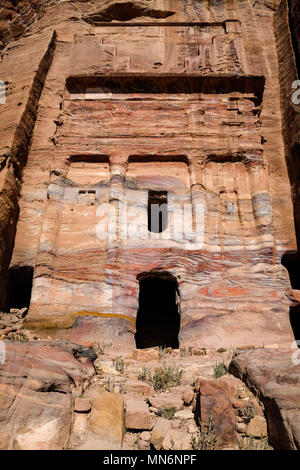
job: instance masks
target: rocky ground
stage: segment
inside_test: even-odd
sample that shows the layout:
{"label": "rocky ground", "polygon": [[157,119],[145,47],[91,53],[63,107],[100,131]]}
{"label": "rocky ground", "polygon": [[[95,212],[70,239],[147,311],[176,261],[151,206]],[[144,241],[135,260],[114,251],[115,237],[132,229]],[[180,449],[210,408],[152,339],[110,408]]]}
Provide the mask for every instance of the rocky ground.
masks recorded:
{"label": "rocky ground", "polygon": [[234,351],[192,348],[176,350],[155,348],[129,351],[121,357],[111,351],[111,344],[98,344],[88,347],[64,341],[56,342],[49,337],[47,341],[38,338],[22,326],[26,310],[22,309],[0,316],[0,338],[6,341],[6,361],[0,368],[0,449],[125,449],[156,450],[255,449],[300,449],[300,443],[300,366],[292,364],[292,351],[280,351],[276,345],[263,349],[245,349]]}

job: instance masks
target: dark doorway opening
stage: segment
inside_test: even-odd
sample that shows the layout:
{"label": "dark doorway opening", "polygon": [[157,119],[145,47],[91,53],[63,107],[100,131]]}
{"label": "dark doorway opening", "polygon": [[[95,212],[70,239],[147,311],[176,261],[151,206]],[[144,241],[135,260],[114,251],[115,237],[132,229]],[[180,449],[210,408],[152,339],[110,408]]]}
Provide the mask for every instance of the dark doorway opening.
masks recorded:
{"label": "dark doorway opening", "polygon": [[14,267],[9,269],[8,276],[7,299],[7,305],[8,311],[12,308],[18,308],[29,307],[30,303],[32,287],[33,277],[33,268],[26,266],[24,267]]}
{"label": "dark doorway opening", "polygon": [[[300,304],[296,304],[298,305],[291,306],[290,309],[289,314],[290,318],[290,322],[294,336],[295,340],[299,341],[300,339]],[[300,344],[298,344],[299,349],[300,348]]]}
{"label": "dark doorway opening", "polygon": [[179,346],[178,336],[180,325],[180,316],[178,306],[178,285],[175,277],[170,274],[165,272],[153,273],[143,273],[138,278],[140,283],[139,300],[139,308],[137,313],[136,330],[136,347],[141,349],[155,346],[170,347],[176,350]]}
{"label": "dark doorway opening", "polygon": [[[289,274],[292,289],[300,290],[300,251],[296,252],[288,252],[283,255],[281,260],[282,264],[287,270]],[[290,317],[290,323],[294,334],[295,340],[299,340],[300,336],[300,303],[296,303],[290,307],[289,315]],[[297,346],[300,347],[300,345]]]}
{"label": "dark doorway opening", "polygon": [[282,257],[281,261],[282,265],[286,268],[289,274],[292,289],[296,289],[299,290],[300,288],[300,252],[286,252]]}
{"label": "dark doorway opening", "polygon": [[291,158],[291,165],[290,172],[291,176],[290,177],[292,188],[292,197],[294,209],[294,215],[295,227],[297,243],[297,248],[300,252],[300,193],[299,189],[300,187],[300,144],[296,144],[292,147]]}

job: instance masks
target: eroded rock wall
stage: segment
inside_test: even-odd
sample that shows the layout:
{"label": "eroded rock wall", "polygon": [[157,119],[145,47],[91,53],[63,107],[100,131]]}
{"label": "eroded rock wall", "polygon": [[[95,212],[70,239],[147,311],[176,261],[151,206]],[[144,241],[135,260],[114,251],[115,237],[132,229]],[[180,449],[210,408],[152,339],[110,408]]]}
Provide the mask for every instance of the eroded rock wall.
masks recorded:
{"label": "eroded rock wall", "polygon": [[5,85],[5,103],[1,105],[1,120],[0,139],[1,157],[0,166],[1,170],[0,177],[0,199],[1,215],[0,238],[1,251],[0,262],[0,304],[4,306],[6,299],[6,291],[7,271],[10,261],[14,244],[16,225],[19,213],[18,199],[20,192],[23,169],[27,161],[28,151],[38,112],[39,101],[46,77],[53,55],[55,47],[55,32],[46,32],[46,33],[22,39],[15,46],[9,47],[4,51],[0,65],[1,80]]}
{"label": "eroded rock wall", "polygon": [[299,222],[299,157],[300,143],[299,139],[300,131],[299,105],[293,97],[297,91],[294,84],[299,76],[299,47],[300,42],[299,25],[299,5],[295,2],[282,1],[279,6],[274,18],[275,31],[278,55],[280,85],[281,93],[282,125],[285,147],[286,158],[292,189],[292,194],[294,206],[295,225],[299,248],[300,227]]}
{"label": "eroded rock wall", "polygon": [[299,450],[299,373],[298,352],[268,350],[258,349],[258,350],[239,351],[234,357],[230,365],[230,372],[244,381],[252,392],[261,400],[265,407],[265,412],[268,425],[268,432],[270,443],[275,449],[282,450]]}

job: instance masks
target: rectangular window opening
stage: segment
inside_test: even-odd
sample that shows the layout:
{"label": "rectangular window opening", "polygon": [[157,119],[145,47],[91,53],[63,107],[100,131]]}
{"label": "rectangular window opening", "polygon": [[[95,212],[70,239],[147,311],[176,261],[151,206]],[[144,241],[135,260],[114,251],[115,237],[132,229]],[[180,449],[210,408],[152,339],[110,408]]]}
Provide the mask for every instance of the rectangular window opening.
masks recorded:
{"label": "rectangular window opening", "polygon": [[165,191],[154,191],[150,190],[148,194],[148,228],[149,232],[160,233],[167,229],[168,223],[168,209],[167,205],[168,201],[168,193]]}

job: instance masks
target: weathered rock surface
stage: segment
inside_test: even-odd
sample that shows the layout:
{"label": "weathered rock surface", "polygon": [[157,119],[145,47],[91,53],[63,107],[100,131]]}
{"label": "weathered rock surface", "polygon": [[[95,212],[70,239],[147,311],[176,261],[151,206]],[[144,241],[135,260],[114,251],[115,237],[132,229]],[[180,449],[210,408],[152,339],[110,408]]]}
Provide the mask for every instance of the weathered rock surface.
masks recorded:
{"label": "weathered rock surface", "polygon": [[[228,419],[234,410],[234,418],[241,446],[250,447],[253,437],[257,446],[265,442],[265,424],[261,407],[247,388],[238,378],[228,375],[216,380],[211,379],[211,373],[197,381],[193,402],[199,406],[199,384],[203,384],[202,413],[201,418],[198,406],[184,406],[182,396],[192,390],[191,384],[194,380],[191,375],[189,389],[184,385],[173,386],[163,393],[157,393],[146,400],[144,388],[126,386],[132,382],[133,366],[137,377],[140,370],[140,363],[132,363],[129,371],[126,367],[123,373],[110,377],[102,374],[100,368],[91,372],[87,360],[92,363],[95,357],[93,349],[74,344],[36,341],[24,343],[6,343],[9,351],[6,364],[0,369],[0,400],[2,408],[1,419],[1,449],[55,449],[66,448],[86,450],[109,449],[132,449],[149,450],[151,446],[157,449],[175,450],[227,448],[236,446],[228,441]],[[213,371],[216,358],[221,355],[210,351],[207,356],[189,356],[177,358],[187,374],[194,363],[210,363]],[[213,434],[217,439],[217,445],[211,434],[205,437],[207,429],[207,416],[211,417],[211,412],[223,417],[226,426],[217,426],[219,417],[214,424]],[[160,364],[173,364],[171,353]],[[99,357],[98,362],[109,362],[108,354]],[[157,370],[158,364],[148,363],[149,371]],[[251,403],[255,404],[250,414],[248,408]],[[214,390],[213,397],[209,396],[209,389]],[[229,407],[230,401],[238,407]],[[158,407],[150,406],[152,402]],[[224,429],[227,434],[224,440]],[[143,385],[149,385],[138,380]]]}
{"label": "weathered rock surface", "polygon": [[195,385],[195,391],[198,392],[196,409],[195,413],[199,423],[201,423],[201,430],[205,431],[211,424],[217,440],[216,444],[216,448],[229,448],[237,446],[237,427],[236,420],[232,405],[228,391],[227,385],[219,381],[215,381],[203,379],[198,379]]}
{"label": "weathered rock surface", "polygon": [[176,395],[164,394],[160,394],[160,395],[153,397],[149,397],[148,399],[150,403],[150,405],[158,409],[159,408],[173,408],[177,411],[182,409],[183,407],[183,401],[180,396]]}
{"label": "weathered rock surface", "polygon": [[[49,0],[27,0],[15,1],[5,0],[1,2],[0,19],[0,48],[4,47],[4,45],[13,39],[22,36],[30,25],[40,16],[39,13],[43,12],[44,5],[49,4]],[[57,0],[57,3],[61,0]]]}
{"label": "weathered rock surface", "polygon": [[[234,420],[247,409],[248,391],[239,392],[231,378],[212,382],[213,369],[210,357],[203,363],[200,355],[211,348],[267,345],[268,351],[241,352],[232,362],[238,376],[248,381],[265,405],[270,436],[275,448],[299,448],[298,373],[287,362],[287,352],[277,357],[274,350],[291,343],[299,328],[299,283],[298,279],[300,218],[299,174],[300,134],[299,104],[292,102],[293,83],[299,76],[300,51],[299,4],[296,0],[218,1],[178,0],[86,1],[34,0],[2,1],[0,15],[0,308],[29,306],[25,333],[22,318],[14,311],[0,319],[0,339],[25,340],[50,335],[84,344],[94,341],[111,344],[115,351],[134,349],[141,274],[152,273],[171,277],[176,283],[176,304],[180,311],[179,345],[199,358],[198,363],[186,360],[183,386],[190,386],[195,378],[204,375],[206,382],[196,391],[204,428],[212,408],[216,410],[217,430],[223,447],[236,446]],[[112,393],[100,397],[95,386],[92,407],[75,404],[73,422],[71,392],[77,397],[94,372],[92,351],[84,356],[75,345],[8,345],[8,353],[17,357],[1,368],[3,395],[1,447],[6,448],[66,448],[72,421],[74,438],[71,445],[96,449],[105,444],[103,435],[111,426],[114,445],[120,447],[124,430],[122,396]],[[161,235],[148,232],[148,202],[151,192],[163,192],[168,208],[168,227]],[[136,362],[151,366],[161,358],[158,349],[133,352],[128,395],[153,395],[150,384],[137,384]],[[113,389],[124,392],[126,380],[111,360],[97,362],[98,373],[102,367],[101,391]],[[186,429],[181,435],[173,422],[174,437],[162,438],[167,425],[159,421],[152,436],[157,448],[188,447]],[[148,332],[150,336],[160,328],[165,311],[162,307]],[[183,398],[185,404],[197,404],[189,391]],[[185,206],[190,208],[184,218],[186,225],[183,234],[180,227]],[[195,236],[199,212],[205,217],[200,220],[200,239]],[[241,435],[252,425],[241,421],[239,429]],[[149,448],[149,440],[138,438],[140,448]],[[178,416],[191,416],[190,409],[184,409]],[[158,417],[151,412],[151,426]],[[229,418],[221,422],[224,409]],[[175,357],[181,359],[177,343]],[[263,419],[259,403],[256,412]],[[176,391],[169,402],[179,397]],[[34,397],[37,406],[29,406]]]}
{"label": "weathered rock surface", "polygon": [[246,435],[259,438],[260,437],[267,437],[268,435],[267,428],[267,424],[265,418],[261,416],[254,416],[256,417],[252,418],[246,428]]}
{"label": "weathered rock surface", "polygon": [[158,450],[162,449],[163,442],[164,440],[167,436],[171,429],[171,425],[169,421],[168,420],[163,418],[159,418],[154,427],[152,431],[150,442],[156,450]]}
{"label": "weathered rock surface", "polygon": [[116,445],[120,447],[122,446],[124,435],[124,401],[122,396],[117,393],[110,393],[104,392],[94,399],[92,404],[93,406],[89,422],[89,428],[92,433],[96,435],[96,438],[106,442],[107,444]]}
{"label": "weathered rock surface", "polygon": [[85,414],[81,414],[75,413],[74,419],[73,422],[71,435],[69,444],[70,448],[80,445],[86,439],[88,431],[88,416]]}
{"label": "weathered rock surface", "polygon": [[234,357],[230,366],[231,373],[243,380],[250,389],[257,395],[264,405],[270,443],[276,449],[282,450],[295,449],[300,449],[300,391],[299,387],[300,379],[300,366],[298,361],[299,355],[297,349],[289,351],[261,350],[257,350],[241,351]]}
{"label": "weathered rock surface", "polygon": [[183,396],[183,398],[182,396],[185,405],[188,406],[191,404],[194,397],[194,392],[192,388],[193,387],[187,387],[184,391]]}
{"label": "weathered rock surface", "polygon": [[145,401],[129,399],[130,400],[126,400],[126,408],[125,425],[126,429],[147,430],[151,429],[150,412],[148,407]]}
{"label": "weathered rock surface", "polygon": [[145,349],[138,349],[134,350],[132,354],[132,358],[138,361],[142,362],[146,362],[157,361],[159,358],[159,352],[157,349],[151,348],[147,348]]}
{"label": "weathered rock surface", "polygon": [[297,241],[298,252],[294,261],[293,259],[287,260],[286,267],[291,271],[292,283],[295,289],[299,289],[299,281],[297,281],[297,273],[299,269],[300,227],[300,199],[299,192],[300,180],[299,176],[300,132],[300,98],[299,85],[294,83],[299,79],[300,73],[300,31],[299,24],[300,8],[298,0],[284,1],[279,2],[279,7],[274,16],[275,34],[277,47],[281,97],[282,119],[282,129],[284,141],[286,159],[290,181],[294,208],[295,225]]}
{"label": "weathered rock surface", "polygon": [[[6,342],[6,363],[0,366],[0,449],[40,450],[63,449],[67,448],[71,430],[72,418],[73,390],[81,394],[90,382],[90,375],[75,357],[69,345],[54,346],[41,343],[12,343]],[[76,350],[76,346],[72,345],[73,351]]]}
{"label": "weathered rock surface", "polygon": [[77,397],[75,400],[74,407],[74,411],[78,413],[87,413],[91,410],[91,406],[90,402],[87,398],[83,398]]}
{"label": "weathered rock surface", "polygon": [[137,393],[143,395],[152,395],[154,392],[153,387],[147,383],[136,380],[128,380],[126,383],[126,390],[129,392]]}
{"label": "weathered rock surface", "polygon": [[191,409],[183,409],[185,410],[180,410],[175,413],[174,418],[185,420],[189,419],[193,419],[194,418],[194,414]]}

